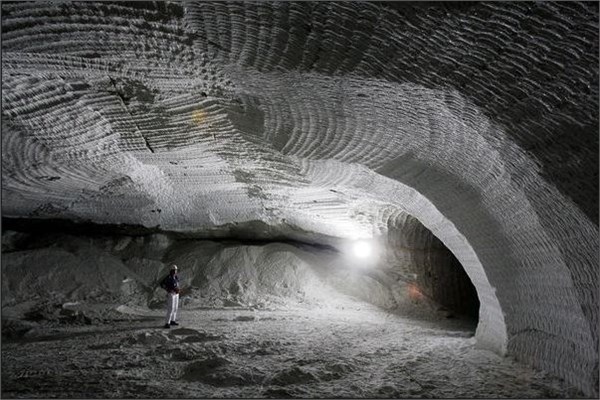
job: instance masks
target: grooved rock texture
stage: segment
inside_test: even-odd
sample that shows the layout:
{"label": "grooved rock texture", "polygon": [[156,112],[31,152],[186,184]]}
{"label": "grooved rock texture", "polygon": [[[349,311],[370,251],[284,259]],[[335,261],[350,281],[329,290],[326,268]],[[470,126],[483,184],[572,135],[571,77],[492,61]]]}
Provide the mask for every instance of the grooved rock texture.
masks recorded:
{"label": "grooved rock texture", "polygon": [[208,2],[188,3],[20,3],[2,3],[2,213],[6,218],[55,218],[109,224],[130,224],[176,232],[217,235],[251,223],[265,227],[258,236],[309,239],[343,247],[342,239],[369,239],[388,249],[381,253],[397,261],[388,276],[412,274],[403,265],[398,231],[412,228],[408,218],[416,218],[454,254],[473,283],[481,304],[477,337],[479,345],[510,354],[559,375],[592,395],[598,392],[598,3],[559,2],[455,3]]}

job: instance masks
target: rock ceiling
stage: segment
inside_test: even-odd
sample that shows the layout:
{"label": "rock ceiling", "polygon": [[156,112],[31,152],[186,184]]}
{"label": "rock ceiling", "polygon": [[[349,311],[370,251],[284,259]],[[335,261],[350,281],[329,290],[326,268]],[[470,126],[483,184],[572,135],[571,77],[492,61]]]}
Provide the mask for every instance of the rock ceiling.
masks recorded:
{"label": "rock ceiling", "polygon": [[[375,218],[369,194],[357,187],[355,175],[373,172],[393,177],[407,159],[445,171],[468,185],[479,185],[484,171],[489,182],[503,174],[515,181],[543,180],[563,193],[593,220],[597,220],[597,45],[597,4],[460,4],[453,5],[326,3],[130,3],[79,3],[72,4],[24,3],[3,4],[3,45],[3,212],[5,216],[52,217],[155,226],[171,230],[197,229],[256,219],[273,225],[285,223],[311,231],[341,236],[350,229],[366,236]],[[519,170],[532,168],[536,175],[528,176]]]}
{"label": "rock ceiling", "polygon": [[[598,165],[598,3],[554,2],[425,3],[239,2],[168,3],[164,2],[69,3],[13,2],[2,4],[2,216],[150,226],[163,230],[206,234],[336,238],[377,237],[401,228],[408,214],[417,218],[457,256],[477,288],[486,318],[478,328],[490,341],[588,388],[597,365]],[[541,305],[571,304],[549,315]],[[549,333],[546,338],[521,334],[524,329]]]}

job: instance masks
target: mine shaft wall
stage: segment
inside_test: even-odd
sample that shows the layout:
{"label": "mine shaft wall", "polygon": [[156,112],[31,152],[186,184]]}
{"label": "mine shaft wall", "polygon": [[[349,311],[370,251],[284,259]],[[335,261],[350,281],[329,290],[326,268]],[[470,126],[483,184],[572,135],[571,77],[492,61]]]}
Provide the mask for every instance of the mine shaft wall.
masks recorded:
{"label": "mine shaft wall", "polygon": [[[310,231],[327,227],[332,235],[344,230],[346,203],[336,201],[329,189],[352,186],[360,177],[348,172],[358,164],[391,179],[383,185],[368,185],[378,178],[367,174],[354,198],[375,194],[395,204],[402,204],[453,252],[477,289],[481,303],[479,332],[488,345],[560,375],[593,396],[598,394],[598,2],[588,2],[366,3],[304,2],[193,2],[165,7],[160,3],[46,3],[10,2],[2,5],[3,89],[3,156],[2,212],[19,217],[63,217],[184,229],[226,223],[250,217],[306,220]],[[335,160],[343,164],[339,175],[326,168],[309,177],[304,167],[313,160]],[[432,205],[434,211],[396,189],[394,181],[414,189]],[[287,190],[303,182],[303,197]],[[221,198],[234,199],[228,208]]]}
{"label": "mine shaft wall", "polygon": [[[482,189],[476,180],[486,178],[471,174],[471,182],[462,175],[453,175],[446,159],[439,168],[432,167],[432,163],[438,163],[434,156],[427,162],[408,157],[398,162],[396,172],[389,175],[422,193],[451,221],[472,247],[490,283],[489,289],[497,296],[506,324],[508,354],[542,369],[555,373],[588,393],[596,393],[598,384],[597,287],[597,228],[564,198],[540,181],[536,182],[531,171],[520,170],[531,179],[524,188],[510,187],[515,183],[498,180]],[[433,231],[444,243],[448,244],[448,234]],[[466,259],[460,251],[454,253],[463,264]],[[578,230],[573,230],[574,221],[579,221]],[[479,290],[479,297],[486,293]],[[531,194],[528,199],[523,192]]]}
{"label": "mine shaft wall", "polygon": [[348,269],[339,253],[331,249],[301,243],[261,242],[230,240],[175,239],[167,235],[158,233],[141,235],[72,234],[55,232],[31,233],[16,231],[5,231],[2,235],[2,305],[9,306],[29,301],[55,302],[76,301],[95,301],[154,307],[163,307],[164,295],[157,282],[168,273],[168,264],[178,264],[185,289],[183,301],[198,306],[221,306],[225,304],[252,305],[312,304],[318,307],[336,304],[348,296],[388,309],[418,304],[412,299],[392,288],[385,278],[374,278],[360,270]]}

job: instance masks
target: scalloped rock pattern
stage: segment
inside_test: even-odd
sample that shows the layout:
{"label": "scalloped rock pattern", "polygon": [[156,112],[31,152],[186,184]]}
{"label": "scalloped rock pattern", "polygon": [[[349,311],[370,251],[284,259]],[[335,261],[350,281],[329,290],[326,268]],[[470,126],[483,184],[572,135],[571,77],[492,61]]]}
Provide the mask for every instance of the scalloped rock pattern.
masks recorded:
{"label": "scalloped rock pattern", "polygon": [[206,2],[190,3],[22,3],[2,3],[2,214],[9,217],[56,218],[132,224],[184,232],[217,231],[258,220],[280,235],[331,238],[382,238],[389,245],[410,216],[418,219],[455,254],[476,287],[482,304],[477,337],[480,344],[515,356],[558,374],[591,394],[598,392],[598,3],[559,2],[455,3]]}

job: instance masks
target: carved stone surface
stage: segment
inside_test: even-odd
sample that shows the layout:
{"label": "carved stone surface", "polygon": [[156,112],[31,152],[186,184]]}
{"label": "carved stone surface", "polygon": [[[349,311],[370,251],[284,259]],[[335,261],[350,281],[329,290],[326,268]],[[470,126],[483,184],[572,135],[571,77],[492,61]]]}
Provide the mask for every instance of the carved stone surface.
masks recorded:
{"label": "carved stone surface", "polygon": [[441,3],[227,2],[168,3],[162,2],[78,2],[74,3],[16,2],[2,4],[2,213],[4,217],[90,221],[97,224],[125,224],[163,231],[205,235],[251,234],[254,225],[263,239],[292,238],[339,245],[344,240],[375,238],[390,246],[397,232],[407,228],[407,215],[416,218],[457,257],[477,290],[481,305],[477,339],[482,346],[508,353],[557,374],[586,391],[598,395],[598,3],[560,2]]}

